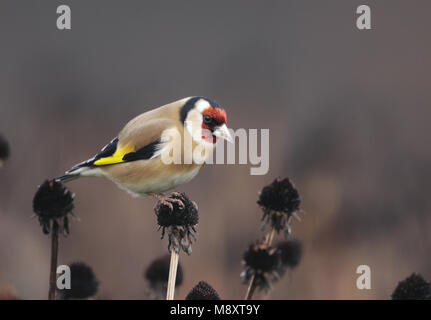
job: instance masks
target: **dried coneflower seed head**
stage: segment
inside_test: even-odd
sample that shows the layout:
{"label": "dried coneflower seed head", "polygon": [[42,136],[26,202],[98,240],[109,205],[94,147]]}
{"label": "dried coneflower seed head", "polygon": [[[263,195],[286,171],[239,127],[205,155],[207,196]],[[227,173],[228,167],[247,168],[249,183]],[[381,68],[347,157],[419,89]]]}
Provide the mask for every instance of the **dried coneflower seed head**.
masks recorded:
{"label": "dried coneflower seed head", "polygon": [[249,246],[243,256],[244,271],[241,273],[241,277],[244,283],[248,283],[254,276],[254,284],[260,289],[267,289],[271,287],[271,283],[279,279],[280,275],[282,272],[281,256],[279,250],[276,249],[269,246],[263,241],[259,241]]}
{"label": "dried coneflower seed head", "polygon": [[176,202],[172,202],[172,207],[162,203],[159,203],[155,208],[155,212],[157,216],[157,221],[160,229],[162,229],[162,239],[164,235],[166,231],[169,239],[168,250],[174,249],[178,253],[181,249],[188,254],[191,254],[192,249],[191,244],[193,240],[196,240],[195,229],[199,219],[197,205],[192,201],[183,193],[173,193],[172,198],[180,201],[183,205]]}
{"label": "dried coneflower seed head", "polygon": [[98,288],[99,283],[95,276],[93,270],[86,264],[82,262],[78,262],[70,264],[71,282],[71,289],[64,289],[60,290],[60,296],[63,300],[74,299],[87,299],[92,297],[96,295]]}
{"label": "dried coneflower seed head", "polygon": [[300,205],[301,201],[299,194],[297,190],[291,181],[287,178],[284,179],[276,178],[272,183],[264,187],[260,193],[258,203],[261,207],[266,208],[273,211],[278,211],[282,212],[291,213],[298,210]]}
{"label": "dried coneflower seed head", "polygon": [[0,136],[0,167],[2,163],[7,160],[10,154],[10,150],[9,145],[5,138],[1,135]]}
{"label": "dried coneflower seed head", "polygon": [[41,185],[40,185],[33,199],[33,210],[37,216],[45,234],[49,234],[52,226],[56,225],[67,234],[69,233],[69,221],[68,214],[71,213],[74,208],[74,194],[67,189],[62,183],[54,180],[47,180]]}
{"label": "dried coneflower seed head", "polygon": [[290,268],[294,268],[298,265],[301,259],[302,253],[302,245],[300,241],[294,238],[290,238],[277,244],[276,248],[279,250],[283,266]]}
{"label": "dried coneflower seed head", "polygon": [[[168,282],[170,262],[170,255],[167,254],[154,260],[148,267],[145,272],[145,277],[153,289],[164,288],[165,290]],[[177,287],[181,285],[183,280],[183,272],[182,267],[179,263],[177,267],[176,282]]]}
{"label": "dried coneflower seed head", "polygon": [[174,193],[173,198],[181,201],[185,205],[182,207],[176,202],[172,202],[173,210],[172,210],[166,205],[161,205],[157,212],[157,218],[158,223],[161,227],[178,226],[195,226],[198,222],[198,215],[197,208],[196,204],[189,199],[184,193]]}
{"label": "dried coneflower seed head", "polygon": [[218,294],[215,289],[211,287],[208,283],[204,281],[200,281],[195,287],[193,287],[186,297],[185,300],[220,300],[220,298]]}
{"label": "dried coneflower seed head", "polygon": [[397,287],[392,294],[392,300],[431,300],[431,287],[430,283],[425,280],[420,274],[414,273],[408,277],[404,280],[398,283]]}
{"label": "dried coneflower seed head", "polygon": [[272,227],[278,232],[282,230],[286,231],[286,235],[289,231],[288,221],[292,214],[299,210],[299,208],[301,201],[299,194],[292,182],[287,178],[284,179],[276,178],[272,183],[264,187],[261,191],[257,202],[264,212],[263,218],[265,227],[270,222]]}

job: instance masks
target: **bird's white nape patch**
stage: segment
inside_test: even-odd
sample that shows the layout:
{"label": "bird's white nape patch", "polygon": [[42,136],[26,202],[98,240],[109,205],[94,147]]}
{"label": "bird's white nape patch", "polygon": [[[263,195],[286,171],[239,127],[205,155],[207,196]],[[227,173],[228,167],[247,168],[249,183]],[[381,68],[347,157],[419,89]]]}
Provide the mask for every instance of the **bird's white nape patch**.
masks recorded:
{"label": "bird's white nape patch", "polygon": [[190,134],[197,143],[202,143],[203,139],[202,138],[202,123],[203,119],[202,112],[210,106],[209,102],[204,99],[199,99],[194,106],[188,113],[184,123],[185,127]]}
{"label": "bird's white nape patch", "polygon": [[209,102],[207,100],[203,99],[199,99],[195,104],[195,108],[202,114],[202,112],[206,109],[211,106]]}
{"label": "bird's white nape patch", "polygon": [[200,142],[201,140],[202,132],[201,128],[203,119],[201,112],[195,106],[195,108],[189,111],[185,120],[184,123],[186,129],[196,142]]}

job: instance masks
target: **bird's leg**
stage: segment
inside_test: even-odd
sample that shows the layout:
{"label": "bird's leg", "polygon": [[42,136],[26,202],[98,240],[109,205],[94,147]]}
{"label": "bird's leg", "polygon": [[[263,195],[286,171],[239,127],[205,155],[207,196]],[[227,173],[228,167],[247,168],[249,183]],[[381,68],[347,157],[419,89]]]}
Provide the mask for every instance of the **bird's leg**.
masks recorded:
{"label": "bird's leg", "polygon": [[180,208],[184,208],[184,203],[179,199],[172,198],[172,196],[178,196],[181,194],[177,192],[173,192],[167,195],[155,193],[150,192],[152,193],[147,193],[150,195],[154,197],[158,202],[157,206],[164,205],[168,206],[172,212],[173,208],[173,207],[172,203],[176,203],[178,204]]}

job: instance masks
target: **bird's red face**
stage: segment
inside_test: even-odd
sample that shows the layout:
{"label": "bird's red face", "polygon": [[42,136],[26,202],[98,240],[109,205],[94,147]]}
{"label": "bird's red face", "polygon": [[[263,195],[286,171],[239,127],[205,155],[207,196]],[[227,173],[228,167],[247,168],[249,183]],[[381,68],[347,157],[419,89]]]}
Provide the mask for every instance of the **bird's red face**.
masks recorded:
{"label": "bird's red face", "polygon": [[209,107],[202,111],[202,139],[204,139],[208,142],[216,143],[218,137],[231,141],[232,139],[226,125],[227,123],[227,116],[225,110],[221,108],[209,106]]}

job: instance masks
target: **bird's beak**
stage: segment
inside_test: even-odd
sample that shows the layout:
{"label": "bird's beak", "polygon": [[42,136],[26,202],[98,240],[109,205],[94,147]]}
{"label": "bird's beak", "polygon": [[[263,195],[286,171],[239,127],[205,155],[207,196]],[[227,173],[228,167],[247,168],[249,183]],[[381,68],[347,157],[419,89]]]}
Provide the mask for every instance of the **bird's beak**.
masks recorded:
{"label": "bird's beak", "polygon": [[230,134],[229,130],[226,125],[227,124],[220,125],[213,133],[214,136],[224,139],[230,142],[231,143],[233,143],[233,139],[231,134]]}

